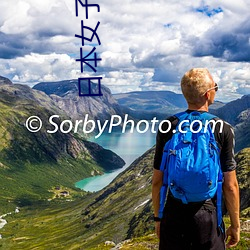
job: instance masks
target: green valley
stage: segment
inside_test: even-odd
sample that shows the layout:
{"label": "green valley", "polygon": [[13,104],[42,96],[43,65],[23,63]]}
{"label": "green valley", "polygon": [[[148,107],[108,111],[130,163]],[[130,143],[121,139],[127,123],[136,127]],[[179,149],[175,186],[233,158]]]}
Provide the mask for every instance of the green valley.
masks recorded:
{"label": "green valley", "polygon": [[[4,238],[1,241],[3,249],[59,249],[63,250],[74,249],[85,249],[98,250],[110,249],[113,247],[105,245],[105,241],[111,241],[121,247],[116,249],[134,249],[138,250],[151,249],[157,249],[157,240],[155,235],[151,235],[154,231],[154,224],[152,218],[151,185],[152,165],[154,148],[152,148],[133,163],[126,171],[122,173],[109,185],[104,189],[96,193],[82,194],[82,197],[76,197],[73,201],[68,201],[63,198],[54,199],[53,201],[26,207],[20,209],[20,213],[7,216],[8,223],[0,232]],[[249,229],[249,220],[247,212],[249,209],[249,190],[247,196],[241,197],[241,203],[245,204],[242,211],[242,226],[241,241],[239,245],[236,249],[246,249],[249,245],[250,230]],[[238,153],[236,157],[239,167],[239,171],[245,172],[250,166],[249,162],[250,158],[249,149],[244,149]],[[243,181],[241,173],[239,174],[240,185],[247,186],[247,175]],[[229,220],[226,216],[225,221],[228,226]]]}
{"label": "green valley", "polygon": [[[0,88],[0,181],[1,185],[0,208],[1,214],[11,211],[17,206],[32,205],[42,202],[54,196],[49,190],[54,186],[64,186],[75,190],[74,185],[75,182],[92,175],[100,174],[111,169],[123,167],[124,162],[121,158],[109,150],[104,149],[98,145],[87,141],[83,135],[75,135],[58,132],[54,134],[48,134],[45,129],[51,129],[47,118],[53,114],[59,114],[62,120],[68,116],[57,107],[49,96],[39,91],[33,90],[27,86],[7,83],[1,83]],[[30,133],[25,126],[26,119],[33,115],[38,115],[43,122],[43,127],[38,133]],[[56,122],[60,123],[60,119]]]}

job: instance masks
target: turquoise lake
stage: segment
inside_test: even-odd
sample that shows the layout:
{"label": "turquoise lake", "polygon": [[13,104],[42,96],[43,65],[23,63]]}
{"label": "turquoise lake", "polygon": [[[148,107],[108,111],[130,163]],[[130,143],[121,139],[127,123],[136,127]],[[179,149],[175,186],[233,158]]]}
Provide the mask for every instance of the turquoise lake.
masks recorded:
{"label": "turquoise lake", "polygon": [[124,167],[110,173],[106,173],[100,176],[96,176],[88,178],[78,181],[75,185],[76,187],[84,190],[92,192],[100,190],[109,184],[118,174],[122,172],[136,159],[152,147],[155,143],[156,134],[149,130],[145,133],[139,133],[135,130],[132,134],[129,131],[124,133],[118,132],[106,133],[102,135],[98,138],[90,138],[90,141],[97,143],[103,147],[111,150],[120,156],[126,163]]}

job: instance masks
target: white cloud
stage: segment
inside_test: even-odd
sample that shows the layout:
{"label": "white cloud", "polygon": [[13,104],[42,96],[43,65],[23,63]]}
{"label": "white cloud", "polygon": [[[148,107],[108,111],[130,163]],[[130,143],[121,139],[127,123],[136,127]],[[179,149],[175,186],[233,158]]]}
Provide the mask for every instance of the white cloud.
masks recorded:
{"label": "white cloud", "polygon": [[[137,1],[127,0],[122,1],[110,0],[101,0],[97,1],[101,8],[99,14],[95,7],[89,8],[89,19],[85,21],[85,9],[79,6],[79,17],[75,17],[75,10],[74,1],[64,0],[11,0],[0,2],[0,56],[6,59],[1,59],[0,74],[9,77],[16,82],[32,84],[36,82],[66,79],[93,74],[85,67],[85,73],[80,74],[80,64],[75,62],[75,58],[79,57],[80,39],[73,36],[81,33],[79,21],[84,20],[84,24],[94,29],[98,21],[101,21],[97,31],[102,44],[96,48],[102,59],[98,64],[97,73],[104,76],[103,82],[109,86],[113,92],[126,92],[130,90],[172,90],[179,91],[179,82],[184,72],[193,67],[205,67],[209,69],[220,86],[221,91],[218,92],[218,98],[228,100],[249,92],[249,62],[235,59],[240,58],[247,58],[241,55],[247,51],[239,51],[238,47],[232,49],[229,40],[225,44],[226,34],[236,35],[240,32],[247,35],[243,24],[244,20],[247,29],[250,4],[248,0],[231,1],[214,0],[210,1],[195,0],[182,2],[174,0]],[[234,41],[240,42],[244,39],[237,36]],[[85,46],[83,51],[87,52],[91,47]],[[92,42],[96,44],[96,39]]]}
{"label": "white cloud", "polygon": [[142,82],[147,82],[147,83],[152,81],[153,72],[154,71],[150,70],[146,72],[135,71],[133,72],[116,71],[112,71],[106,74],[105,75],[102,81],[104,84],[113,90],[112,92],[115,93],[119,93],[121,92],[121,88],[126,89],[125,91],[127,92],[132,91],[139,91],[143,90],[142,87]]}
{"label": "white cloud", "polygon": [[66,30],[71,31],[72,22],[76,21],[74,17],[63,1],[57,0],[42,0],[44,1],[36,0],[9,0],[7,5],[2,1],[0,4],[1,12],[5,12],[6,18],[3,24],[0,29],[0,31],[4,32],[8,34],[16,34],[29,32],[30,34],[34,33],[38,33],[42,31],[46,32],[54,32],[58,31],[65,32]]}
{"label": "white cloud", "polygon": [[[80,72],[75,70],[78,66],[75,61],[69,56],[65,54],[57,54],[53,53],[48,55],[41,55],[33,53],[23,57],[19,57],[15,59],[11,59],[7,64],[4,59],[0,59],[0,62],[4,65],[5,63],[5,69],[2,70],[2,72],[8,75],[12,75],[11,80],[15,83],[25,83],[31,85],[33,85],[38,82],[43,81],[55,81],[63,79],[69,79],[69,76],[74,78],[78,77]],[[67,68],[67,70],[63,69]]]}

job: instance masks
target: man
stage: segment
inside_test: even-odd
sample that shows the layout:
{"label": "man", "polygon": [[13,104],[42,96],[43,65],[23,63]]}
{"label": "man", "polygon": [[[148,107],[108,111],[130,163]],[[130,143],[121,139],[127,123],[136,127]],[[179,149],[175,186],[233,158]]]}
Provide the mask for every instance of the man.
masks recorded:
{"label": "man", "polygon": [[[156,233],[160,241],[159,250],[182,250],[195,249],[204,250],[202,249],[218,250],[225,249],[225,240],[227,240],[226,248],[229,248],[237,245],[239,241],[240,235],[239,208],[239,189],[236,177],[236,164],[234,158],[234,135],[232,127],[227,123],[223,121],[223,129],[220,134],[218,124],[216,124],[214,135],[220,151],[220,160],[224,178],[223,187],[223,194],[226,206],[230,217],[231,225],[227,230],[225,235],[223,231],[217,225],[216,202],[214,198],[200,202],[192,202],[184,205],[181,200],[177,199],[169,192],[167,198],[164,210],[163,218],[159,219],[160,190],[163,182],[163,173],[160,168],[164,145],[171,138],[178,123],[178,118],[173,116],[168,118],[172,125],[171,130],[167,133],[162,133],[158,131],[157,137],[152,184],[152,195],[154,210],[155,227]],[[181,81],[181,88],[188,105],[188,112],[197,111],[201,113],[208,112],[208,106],[214,102],[215,94],[218,89],[217,84],[213,81],[212,77],[207,69],[199,68],[195,68],[185,73]]]}

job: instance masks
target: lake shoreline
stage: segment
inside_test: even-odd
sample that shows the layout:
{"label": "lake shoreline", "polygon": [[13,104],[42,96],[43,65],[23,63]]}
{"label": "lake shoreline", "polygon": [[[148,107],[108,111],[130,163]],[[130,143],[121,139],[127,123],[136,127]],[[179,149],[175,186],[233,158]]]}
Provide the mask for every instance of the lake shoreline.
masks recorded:
{"label": "lake shoreline", "polygon": [[114,152],[118,155],[125,161],[125,165],[121,168],[110,172],[106,172],[102,175],[99,175],[86,178],[75,183],[76,187],[88,192],[95,192],[100,190],[107,186],[119,174],[127,169],[132,163],[135,160],[143,154],[155,144],[155,134],[150,131],[143,134],[136,132],[132,133],[128,132],[123,133],[117,132],[110,133],[106,133],[100,138],[96,139],[93,137],[89,138],[89,140],[98,144],[102,146],[103,148],[108,149]]}

